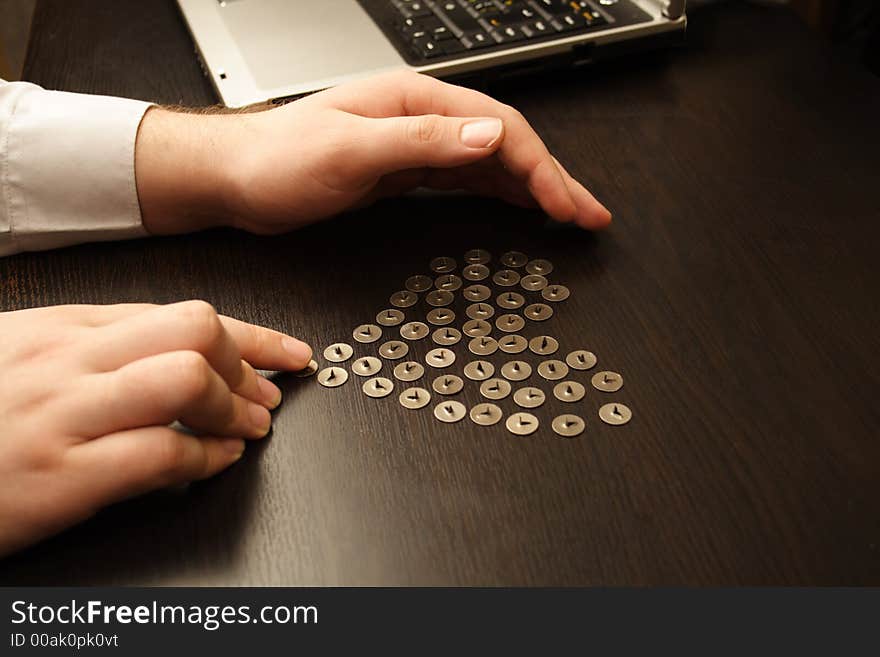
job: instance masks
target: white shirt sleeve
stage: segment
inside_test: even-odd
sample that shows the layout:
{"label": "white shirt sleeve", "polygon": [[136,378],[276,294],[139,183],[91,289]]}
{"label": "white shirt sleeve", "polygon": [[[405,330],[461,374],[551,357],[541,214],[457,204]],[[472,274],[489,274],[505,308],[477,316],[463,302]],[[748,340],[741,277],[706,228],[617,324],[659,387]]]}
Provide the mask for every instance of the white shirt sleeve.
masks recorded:
{"label": "white shirt sleeve", "polygon": [[116,240],[144,235],[135,181],[134,150],[139,124],[150,104],[127,99],[50,91],[26,82],[7,82],[0,79],[0,256],[26,251],[55,248],[87,241]]}

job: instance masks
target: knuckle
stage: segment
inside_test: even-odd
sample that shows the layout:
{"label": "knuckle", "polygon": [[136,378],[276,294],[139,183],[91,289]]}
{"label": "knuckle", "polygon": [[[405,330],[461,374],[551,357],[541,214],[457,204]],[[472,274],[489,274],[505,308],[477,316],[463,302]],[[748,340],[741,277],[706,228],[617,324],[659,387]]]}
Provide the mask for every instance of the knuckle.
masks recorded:
{"label": "knuckle", "polygon": [[171,430],[154,439],[154,445],[155,455],[163,472],[168,476],[169,480],[175,480],[187,470],[189,452],[185,441],[182,436]]}
{"label": "knuckle", "polygon": [[64,453],[50,445],[38,445],[35,440],[27,451],[24,459],[28,470],[37,473],[54,473],[61,469],[64,459]]}
{"label": "knuckle", "polygon": [[181,302],[177,305],[180,310],[190,316],[195,317],[204,317],[212,315],[216,315],[216,311],[212,305],[206,301],[199,299],[193,299]]}
{"label": "knuckle", "polygon": [[211,369],[209,363],[200,353],[193,351],[184,351],[175,354],[173,367],[175,371],[174,380],[177,386],[177,394],[183,395],[185,399],[197,399],[205,395],[211,384]]}
{"label": "knuckle", "polygon": [[179,311],[187,328],[199,344],[211,345],[221,338],[223,330],[218,314],[212,305],[202,300],[192,300],[180,304]]}
{"label": "knuckle", "polygon": [[439,118],[435,115],[425,115],[416,118],[408,124],[408,128],[409,132],[408,136],[410,141],[419,144],[430,144],[437,143],[442,138],[443,132],[442,126]]}
{"label": "knuckle", "polygon": [[517,121],[526,121],[525,117],[519,109],[510,105],[504,105],[504,111],[512,118]]}

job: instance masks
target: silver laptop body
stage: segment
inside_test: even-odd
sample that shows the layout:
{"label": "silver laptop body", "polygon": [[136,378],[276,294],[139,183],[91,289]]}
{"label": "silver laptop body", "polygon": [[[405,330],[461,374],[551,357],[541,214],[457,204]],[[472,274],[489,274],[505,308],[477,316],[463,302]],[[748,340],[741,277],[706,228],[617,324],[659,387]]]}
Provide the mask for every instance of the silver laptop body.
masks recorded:
{"label": "silver laptop body", "polygon": [[[683,34],[686,24],[683,0],[425,0],[177,0],[196,44],[204,68],[225,105],[234,108],[263,103],[276,103],[375,74],[407,68],[441,78],[455,78],[485,71],[514,71],[553,64],[576,65],[590,61],[598,54],[630,45],[636,47]],[[579,26],[567,25],[566,1]]]}

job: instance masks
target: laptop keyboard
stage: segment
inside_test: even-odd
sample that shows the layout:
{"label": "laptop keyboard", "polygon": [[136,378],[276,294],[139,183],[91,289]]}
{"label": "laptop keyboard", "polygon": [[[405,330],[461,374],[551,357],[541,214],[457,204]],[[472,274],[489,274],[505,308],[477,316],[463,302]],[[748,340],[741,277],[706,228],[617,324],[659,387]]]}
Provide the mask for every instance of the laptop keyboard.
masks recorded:
{"label": "laptop keyboard", "polygon": [[389,0],[397,14],[396,26],[416,56],[427,59],[448,55],[464,54],[484,48],[506,44],[518,44],[553,35],[564,36],[608,26],[606,18],[587,0]]}

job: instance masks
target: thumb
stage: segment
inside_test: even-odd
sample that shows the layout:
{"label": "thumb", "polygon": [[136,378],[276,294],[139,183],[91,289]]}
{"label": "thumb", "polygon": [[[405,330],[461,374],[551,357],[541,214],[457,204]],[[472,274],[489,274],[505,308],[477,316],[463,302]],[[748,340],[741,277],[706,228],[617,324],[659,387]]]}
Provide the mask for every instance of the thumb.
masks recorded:
{"label": "thumb", "polygon": [[431,114],[418,116],[368,119],[367,130],[372,133],[366,141],[370,146],[363,155],[370,160],[365,164],[381,175],[407,169],[428,167],[437,168],[448,168],[461,166],[488,157],[498,149],[504,137],[504,125],[500,119],[491,117],[477,118],[446,117],[440,115]]}

